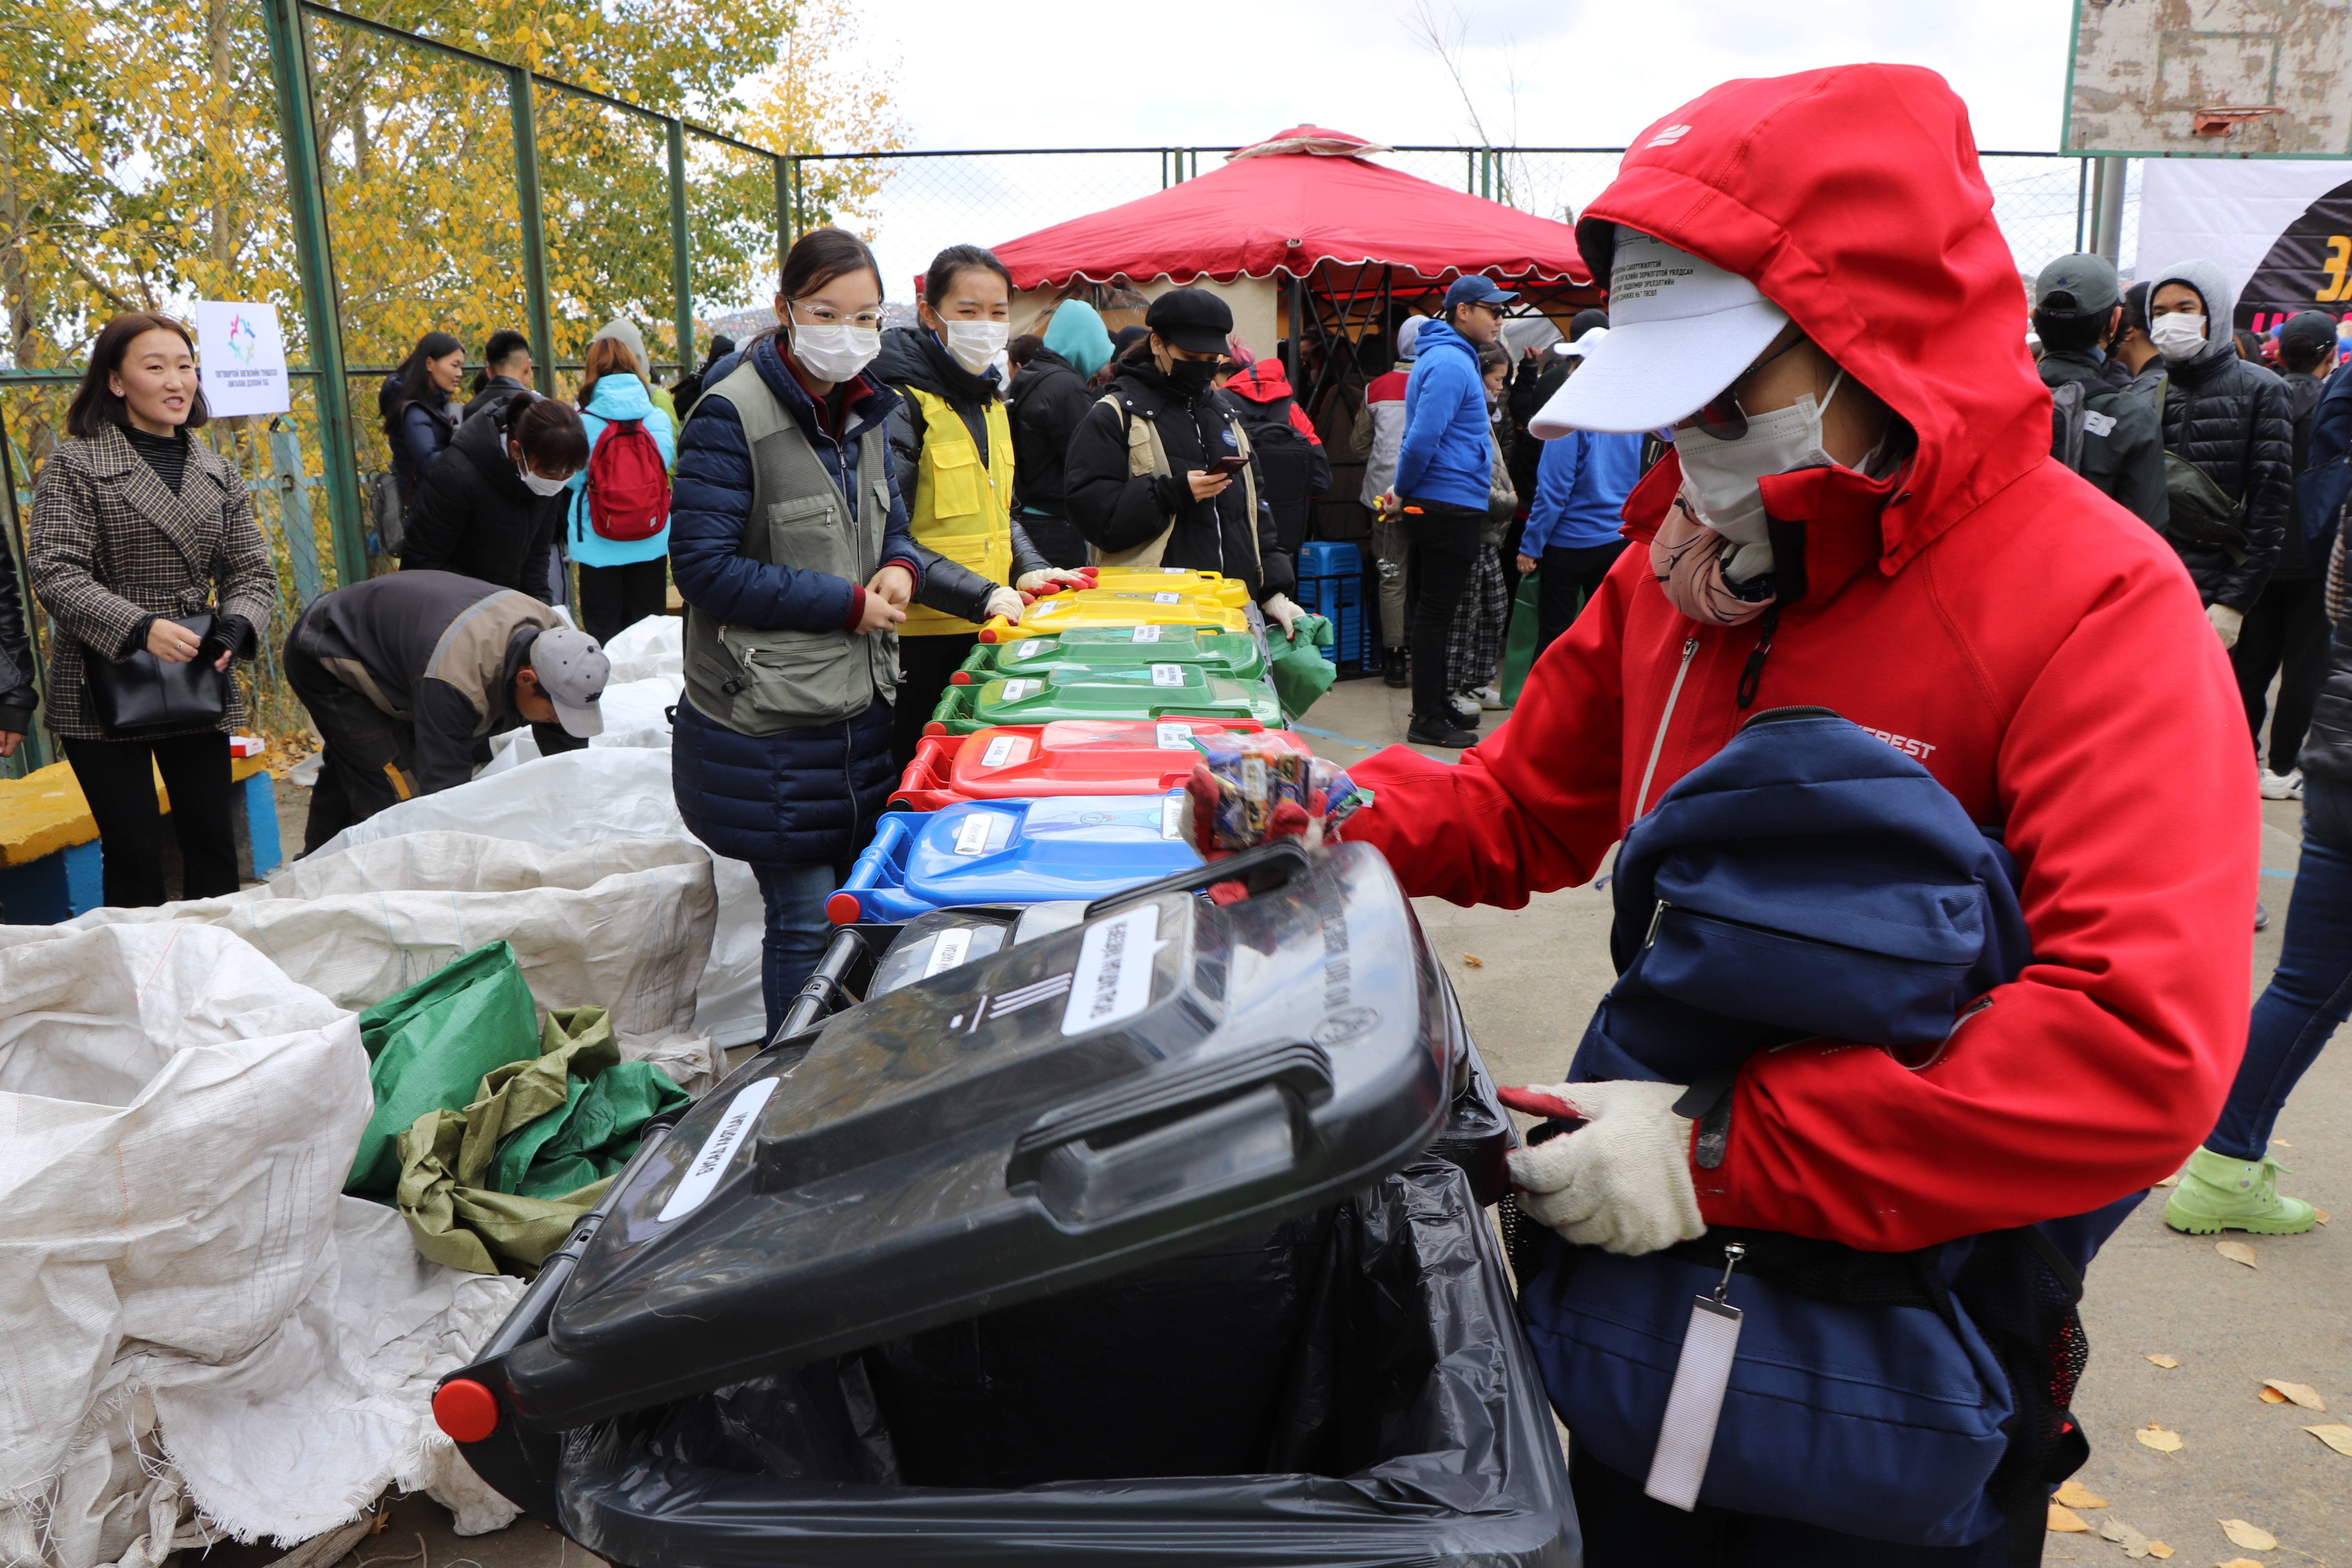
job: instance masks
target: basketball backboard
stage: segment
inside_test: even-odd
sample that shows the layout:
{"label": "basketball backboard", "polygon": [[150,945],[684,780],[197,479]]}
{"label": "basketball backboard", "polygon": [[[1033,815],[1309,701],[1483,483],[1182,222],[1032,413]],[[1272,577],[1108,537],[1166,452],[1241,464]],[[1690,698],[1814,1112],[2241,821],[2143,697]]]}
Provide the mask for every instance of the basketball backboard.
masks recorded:
{"label": "basketball backboard", "polygon": [[2342,158],[2352,149],[2352,0],[2074,0],[2074,27],[2063,142],[2066,151],[2137,155]]}

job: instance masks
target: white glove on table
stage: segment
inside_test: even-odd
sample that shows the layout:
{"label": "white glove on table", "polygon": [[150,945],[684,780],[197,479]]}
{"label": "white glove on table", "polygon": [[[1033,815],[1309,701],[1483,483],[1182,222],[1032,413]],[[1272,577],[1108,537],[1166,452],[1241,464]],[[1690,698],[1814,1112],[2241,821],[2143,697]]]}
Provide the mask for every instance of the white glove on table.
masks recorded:
{"label": "white glove on table", "polygon": [[1021,594],[1012,587],[999,586],[992,590],[986,603],[987,615],[992,617],[1002,617],[1011,624],[1018,624],[1026,606]]}
{"label": "white glove on table", "polygon": [[2232,648],[2240,637],[2243,617],[2242,611],[2221,604],[2216,604],[2208,607],[2209,619],[2225,649]]}
{"label": "white glove on table", "polygon": [[1521,1210],[1572,1241],[1631,1257],[1649,1253],[1705,1234],[1689,1165],[1694,1121],[1673,1111],[1685,1087],[1643,1081],[1611,1081],[1557,1085],[1507,1095],[1516,1109],[1529,1110],[1536,1097],[1549,1097],[1558,1106],[1541,1108],[1555,1115],[1584,1118],[1586,1125],[1507,1156]]}

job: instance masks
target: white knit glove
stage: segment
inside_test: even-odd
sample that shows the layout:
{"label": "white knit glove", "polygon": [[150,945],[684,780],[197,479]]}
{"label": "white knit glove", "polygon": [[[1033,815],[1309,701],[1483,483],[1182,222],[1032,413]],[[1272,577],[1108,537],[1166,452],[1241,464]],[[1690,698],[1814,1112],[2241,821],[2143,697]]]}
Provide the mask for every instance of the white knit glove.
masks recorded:
{"label": "white knit glove", "polygon": [[992,589],[986,603],[987,615],[991,617],[1001,617],[1012,624],[1018,624],[1026,607],[1026,602],[1018,591],[1011,587],[999,586]]}
{"label": "white knit glove", "polygon": [[1574,1242],[1632,1257],[1645,1254],[1705,1234],[1688,1161],[1694,1122],[1673,1111],[1685,1086],[1642,1081],[1606,1081],[1506,1091],[1503,1099],[1516,1109],[1586,1121],[1586,1125],[1507,1156],[1522,1211]]}
{"label": "white knit glove", "polygon": [[2233,647],[2241,633],[2243,616],[2242,612],[2228,605],[2217,603],[2208,607],[2208,616],[2225,650]]}
{"label": "white knit glove", "polygon": [[1286,640],[1293,639],[1295,625],[1307,612],[1284,595],[1277,593],[1268,598],[1261,607],[1266,617],[1278,625]]}

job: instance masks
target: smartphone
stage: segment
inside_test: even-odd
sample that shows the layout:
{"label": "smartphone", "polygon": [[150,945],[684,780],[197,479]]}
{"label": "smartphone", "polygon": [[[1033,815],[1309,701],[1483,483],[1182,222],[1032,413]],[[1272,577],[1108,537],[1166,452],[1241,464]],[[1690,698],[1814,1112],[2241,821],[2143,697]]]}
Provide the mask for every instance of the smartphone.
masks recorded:
{"label": "smartphone", "polygon": [[1213,459],[1205,471],[1213,475],[1231,476],[1239,472],[1247,467],[1248,458],[1238,455],[1230,455]]}

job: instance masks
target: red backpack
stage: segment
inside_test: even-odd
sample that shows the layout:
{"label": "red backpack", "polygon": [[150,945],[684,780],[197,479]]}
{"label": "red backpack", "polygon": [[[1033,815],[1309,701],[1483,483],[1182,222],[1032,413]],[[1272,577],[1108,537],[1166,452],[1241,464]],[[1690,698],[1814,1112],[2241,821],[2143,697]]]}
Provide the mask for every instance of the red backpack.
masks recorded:
{"label": "red backpack", "polygon": [[669,479],[657,445],[639,420],[613,421],[596,443],[589,465],[586,489],[590,523],[597,536],[618,542],[635,542],[651,537],[666,528],[670,500]]}

